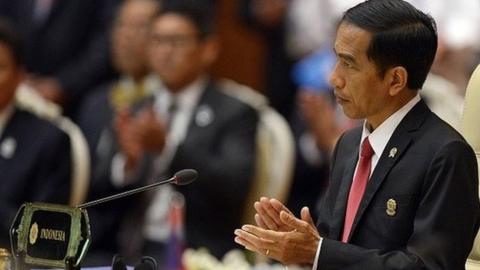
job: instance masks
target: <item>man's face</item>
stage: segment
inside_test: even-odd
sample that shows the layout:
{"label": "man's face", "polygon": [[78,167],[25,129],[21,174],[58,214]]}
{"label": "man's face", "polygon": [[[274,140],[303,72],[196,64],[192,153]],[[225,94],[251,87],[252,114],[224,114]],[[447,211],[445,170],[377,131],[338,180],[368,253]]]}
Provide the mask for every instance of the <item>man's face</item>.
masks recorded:
{"label": "man's face", "polygon": [[330,82],[334,88],[335,95],[338,103],[342,106],[344,113],[349,117],[355,119],[366,118],[369,123],[376,126],[388,117],[388,113],[386,107],[390,98],[388,91],[388,83],[380,75],[375,63],[368,59],[367,55],[367,51],[372,35],[372,34],[352,24],[342,22],[338,29],[334,47],[335,52],[337,56],[337,62],[333,71],[330,77]]}
{"label": "man's face", "polygon": [[198,76],[204,72],[208,64],[205,60],[206,43],[209,41],[200,40],[198,31],[192,22],[182,16],[172,13],[168,13],[156,18],[152,26],[150,41],[150,50],[151,66],[155,73],[160,77],[162,81],[171,91],[175,91],[179,90],[195,80]]}
{"label": "man's face", "polygon": [[0,42],[0,111],[2,111],[12,100],[14,96],[16,88],[22,79],[23,74],[22,70],[15,61],[13,57],[12,52],[3,42]]}
{"label": "man's face", "polygon": [[113,25],[112,38],[112,50],[114,66],[119,72],[127,74],[134,77],[142,77],[147,71],[147,58],[146,54],[147,50],[148,34],[151,19],[157,9],[157,5],[152,1],[127,1],[121,8]]}

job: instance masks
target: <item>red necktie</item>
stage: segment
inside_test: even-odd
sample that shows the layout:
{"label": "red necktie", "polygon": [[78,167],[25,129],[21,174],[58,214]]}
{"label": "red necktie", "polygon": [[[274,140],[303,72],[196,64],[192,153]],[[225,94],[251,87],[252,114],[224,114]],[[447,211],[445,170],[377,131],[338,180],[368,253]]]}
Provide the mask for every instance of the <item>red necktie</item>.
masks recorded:
{"label": "red necktie", "polygon": [[370,175],[371,167],[371,157],[373,156],[374,152],[369,142],[368,137],[366,137],[363,142],[359,161],[357,170],[352,183],[348,198],[345,220],[343,232],[342,237],[342,242],[347,243],[355,217],[362,198],[365,191],[368,180]]}

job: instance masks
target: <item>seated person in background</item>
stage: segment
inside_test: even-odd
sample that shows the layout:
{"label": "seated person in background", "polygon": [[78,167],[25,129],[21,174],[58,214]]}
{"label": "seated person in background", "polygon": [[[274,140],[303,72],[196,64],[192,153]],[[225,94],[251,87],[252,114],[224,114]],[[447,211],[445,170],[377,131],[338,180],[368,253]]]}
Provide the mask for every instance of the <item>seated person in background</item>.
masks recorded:
{"label": "seated person in background", "polygon": [[108,52],[107,31],[113,11],[119,0],[20,0],[16,1],[0,0],[0,15],[9,18],[24,38],[24,47],[21,52],[25,59],[25,68],[28,73],[27,82],[45,98],[64,106],[65,111],[74,119],[79,103],[91,88],[111,77],[112,71],[109,65]]}
{"label": "seated person in background", "polygon": [[109,152],[116,151],[112,127],[115,113],[120,109],[125,109],[139,102],[152,94],[152,87],[157,87],[156,80],[152,80],[148,75],[149,70],[147,62],[147,47],[149,28],[154,15],[158,12],[159,4],[158,0],[127,0],[120,5],[115,17],[111,34],[110,52],[113,66],[119,74],[118,78],[103,85],[98,86],[86,99],[79,112],[78,124],[84,133],[89,146],[93,165],[93,172],[90,193],[91,199],[105,195],[109,181],[104,181],[105,176],[100,174],[104,171],[102,167],[109,166],[111,160],[107,160]]}
{"label": "seated person in background", "polygon": [[21,55],[21,43],[20,38],[6,21],[1,20],[0,25],[0,184],[0,247],[5,248],[9,247],[9,228],[20,205],[25,202],[37,201],[55,203],[68,203],[70,195],[71,161],[70,156],[70,143],[67,135],[48,121],[41,119],[29,112],[18,109],[14,102],[15,92],[19,84],[24,78],[25,73]]}
{"label": "seated person in background", "polygon": [[338,101],[347,116],[354,119],[365,119],[364,125],[346,132],[339,138],[333,153],[330,183],[321,203],[317,226],[312,220],[308,208],[303,208],[299,219],[278,201],[264,198],[256,205],[258,226],[246,225],[235,231],[235,241],[254,251],[287,264],[304,264],[316,269],[386,270],[391,269],[463,269],[479,226],[480,216],[477,163],[472,149],[462,136],[430,110],[419,94],[434,58],[437,47],[437,34],[434,20],[405,1],[399,0],[368,0],[347,10],[338,27],[334,45],[337,61],[330,79]]}
{"label": "seated person in background", "polygon": [[[118,149],[113,128],[113,119],[117,110],[126,108],[146,98],[151,92],[152,86],[148,76],[147,53],[147,46],[149,35],[149,28],[152,20],[159,8],[159,2],[155,0],[127,0],[120,5],[115,17],[111,34],[111,57],[113,66],[119,74],[119,78],[108,83],[99,86],[86,98],[79,111],[78,124],[84,133],[88,143],[92,162],[92,171],[89,194],[89,201],[110,195],[115,192],[110,180],[110,169],[111,158]],[[93,207],[88,210],[91,222],[92,244],[86,258],[85,263],[93,265],[109,265],[118,248],[114,243],[116,228],[117,224],[116,219],[132,198],[124,199]]]}
{"label": "seated person in background", "polygon": [[[176,2],[166,6],[155,18],[151,27],[150,54],[152,68],[163,84],[154,94],[154,99],[135,112],[129,111],[119,112],[116,117],[116,133],[121,150],[112,160],[112,180],[118,187],[145,183],[168,177],[180,169],[191,168],[198,170],[199,178],[190,185],[178,187],[177,191],[184,195],[186,207],[185,224],[185,238],[187,246],[192,248],[207,247],[213,255],[220,257],[230,250],[237,247],[231,240],[231,230],[241,223],[242,213],[253,175],[255,160],[255,138],[258,115],[252,107],[231,96],[207,75],[207,70],[215,60],[218,52],[218,45],[213,32],[212,16],[204,12],[201,6],[194,6]],[[139,250],[143,255],[155,256],[162,263],[165,242],[170,232],[166,220],[166,208],[171,197],[173,186],[162,186],[145,202],[131,205],[134,211],[147,210],[141,220],[127,219],[131,222],[130,233],[122,233],[126,248]]]}

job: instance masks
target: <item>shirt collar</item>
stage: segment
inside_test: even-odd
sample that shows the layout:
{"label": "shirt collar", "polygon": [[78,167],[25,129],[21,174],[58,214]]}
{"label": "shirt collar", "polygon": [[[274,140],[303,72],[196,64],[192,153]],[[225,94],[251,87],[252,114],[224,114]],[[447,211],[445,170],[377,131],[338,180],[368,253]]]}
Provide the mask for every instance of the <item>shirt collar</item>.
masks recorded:
{"label": "shirt collar", "polygon": [[13,113],[14,109],[14,107],[13,103],[11,103],[4,108],[4,109],[0,111],[0,137],[1,137],[6,126],[8,121]]}
{"label": "shirt collar", "polygon": [[193,108],[197,103],[206,86],[208,81],[206,76],[202,76],[176,93],[174,94],[164,87],[162,87],[159,91],[155,93],[155,106],[158,111],[165,113],[170,104],[175,100],[177,108],[181,110],[187,108]]}
{"label": "shirt collar", "polygon": [[375,155],[380,156],[394,132],[397,127],[402,120],[406,115],[420,100],[420,95],[418,94],[413,98],[406,104],[389,117],[382,123],[372,132],[368,129],[366,125],[366,121],[364,122],[361,143],[368,135],[369,141],[375,153]]}

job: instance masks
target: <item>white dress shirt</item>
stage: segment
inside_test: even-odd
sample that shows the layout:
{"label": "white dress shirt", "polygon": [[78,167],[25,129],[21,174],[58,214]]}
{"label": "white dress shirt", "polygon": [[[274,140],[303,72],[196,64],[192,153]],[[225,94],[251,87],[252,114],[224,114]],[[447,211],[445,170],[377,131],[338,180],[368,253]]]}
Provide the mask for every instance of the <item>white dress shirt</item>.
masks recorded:
{"label": "white dress shirt", "polygon": [[[174,95],[164,88],[155,93],[154,109],[158,117],[169,117],[164,121],[169,121],[169,128],[164,149],[160,154],[155,157],[154,162],[153,170],[149,177],[153,179],[159,179],[168,178],[169,176],[165,175],[176,152],[178,145],[182,143],[186,137],[189,125],[200,98],[206,86],[207,80],[202,77]],[[168,220],[168,215],[170,208],[170,203],[175,195],[172,187],[167,184],[156,189],[155,193],[149,206],[146,212],[145,221],[143,231],[145,238],[154,241],[166,242],[170,234],[170,228]],[[174,100],[176,109],[168,116],[168,110]]]}
{"label": "white dress shirt", "polygon": [[[362,135],[360,140],[358,143],[359,149],[358,153],[360,158],[361,147],[361,143],[368,135],[369,141],[374,151],[371,162],[371,170],[370,175],[372,174],[379,160],[379,159],[395,130],[406,115],[420,100],[420,95],[418,94],[413,98],[406,104],[402,108],[398,110],[383,122],[373,131],[369,130],[367,122],[365,120],[363,127]],[[314,270],[317,269],[317,265],[320,253],[323,238],[320,239],[312,269]],[[358,168],[358,160],[355,171],[355,175]]]}

